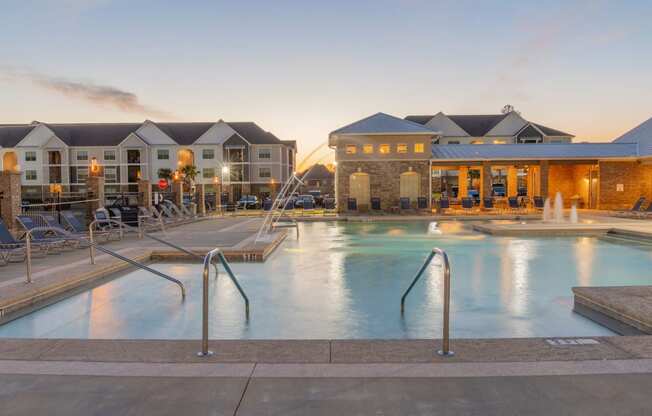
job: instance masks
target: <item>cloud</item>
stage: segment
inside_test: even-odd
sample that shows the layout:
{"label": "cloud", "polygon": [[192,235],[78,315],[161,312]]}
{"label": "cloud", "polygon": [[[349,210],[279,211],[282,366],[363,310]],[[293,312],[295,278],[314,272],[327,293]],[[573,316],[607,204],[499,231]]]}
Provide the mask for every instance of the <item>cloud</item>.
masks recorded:
{"label": "cloud", "polygon": [[41,88],[64,96],[83,100],[95,105],[105,107],[117,109],[124,112],[149,115],[155,118],[168,119],[175,118],[172,114],[155,108],[151,106],[143,104],[135,93],[127,91],[111,86],[105,85],[101,85],[86,81],[82,81],[68,80],[63,78],[53,77],[31,72],[20,71],[9,68],[0,68],[0,75],[4,75],[3,78],[9,78],[26,80],[36,86]]}

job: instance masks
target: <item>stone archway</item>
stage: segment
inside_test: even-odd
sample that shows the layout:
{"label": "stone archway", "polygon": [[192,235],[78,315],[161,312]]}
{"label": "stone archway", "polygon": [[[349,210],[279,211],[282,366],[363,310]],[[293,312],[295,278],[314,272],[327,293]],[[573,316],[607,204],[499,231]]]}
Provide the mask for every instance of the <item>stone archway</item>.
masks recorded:
{"label": "stone archway", "polygon": [[17,156],[15,152],[7,152],[3,155],[2,162],[2,170],[5,171],[15,172],[19,169]]}
{"label": "stone archway", "polygon": [[350,198],[355,198],[359,207],[368,206],[370,202],[370,179],[369,174],[361,172],[357,172],[350,175],[349,180],[349,194]]}
{"label": "stone archway", "polygon": [[420,194],[420,175],[416,172],[412,171],[408,171],[400,174],[400,198],[408,198],[412,201],[416,201]]}

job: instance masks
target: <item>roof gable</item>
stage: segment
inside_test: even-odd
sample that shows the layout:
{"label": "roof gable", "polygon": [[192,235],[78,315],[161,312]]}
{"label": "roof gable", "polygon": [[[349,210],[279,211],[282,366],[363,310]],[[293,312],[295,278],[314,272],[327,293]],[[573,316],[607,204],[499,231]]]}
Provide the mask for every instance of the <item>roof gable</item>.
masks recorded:
{"label": "roof gable", "polygon": [[41,147],[45,145],[55,134],[52,130],[43,124],[40,124],[35,126],[32,130],[15,145],[15,147]]}
{"label": "roof gable", "polygon": [[216,123],[213,122],[190,122],[186,123],[155,123],[161,130],[175,141],[178,145],[191,145],[205,133],[209,129]]}
{"label": "roof gable", "polygon": [[528,122],[515,111],[511,111],[505,115],[505,117],[501,120],[493,127],[486,133],[486,136],[513,136],[521,130]]}
{"label": "roof gable", "polygon": [[614,140],[614,143],[635,143],[638,145],[640,154],[647,156],[652,155],[652,117],[630,130]]}
{"label": "roof gable", "polygon": [[331,135],[349,134],[350,135],[376,135],[381,134],[385,135],[394,134],[423,134],[434,135],[433,131],[415,122],[406,120],[383,113],[377,113],[333,131]]}
{"label": "roof gable", "polygon": [[535,123],[530,123],[532,124],[538,128],[543,134],[547,136],[560,137],[574,137],[574,135],[558,130],[551,128]]}
{"label": "roof gable", "polygon": [[229,138],[233,135],[238,133],[226,123],[222,120],[215,123],[194,142],[195,145],[222,144]]}
{"label": "roof gable", "polygon": [[105,146],[117,146],[122,142],[131,134],[138,130],[142,123],[87,123],[85,124],[44,124],[58,137],[69,146],[82,147]]}
{"label": "roof gable", "polygon": [[175,145],[176,143],[171,137],[162,130],[159,127],[156,123],[146,120],[138,129],[135,133],[144,141],[151,145]]}
{"label": "roof gable", "polygon": [[427,127],[438,132],[443,136],[450,137],[465,137],[469,134],[465,131],[442,112],[439,112],[429,120],[426,124]]}
{"label": "roof gable", "polygon": [[14,147],[32,131],[36,126],[34,125],[2,125],[0,128],[0,147],[10,148]]}

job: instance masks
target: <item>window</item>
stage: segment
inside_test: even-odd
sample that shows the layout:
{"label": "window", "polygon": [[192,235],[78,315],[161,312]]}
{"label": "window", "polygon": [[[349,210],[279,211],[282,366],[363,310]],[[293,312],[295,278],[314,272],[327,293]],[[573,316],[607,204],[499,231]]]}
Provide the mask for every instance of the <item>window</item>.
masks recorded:
{"label": "window", "polygon": [[471,144],[478,145],[478,144],[482,144],[485,142],[482,140],[475,140],[471,141]]}
{"label": "window", "polygon": [[355,145],[346,145],[346,154],[356,154],[357,152],[357,146]]}
{"label": "window", "polygon": [[213,168],[204,168],[202,171],[202,177],[205,179],[213,179],[215,176],[215,169]]}
{"label": "window", "polygon": [[408,149],[408,145],[406,144],[397,144],[397,153],[407,153]]}
{"label": "window", "polygon": [[37,180],[37,171],[35,170],[26,170],[25,173],[25,179],[28,180]]}
{"label": "window", "polygon": [[271,178],[271,168],[267,167],[263,167],[259,168],[259,175],[257,175],[261,178]]}
{"label": "window", "polygon": [[206,160],[210,160],[214,159],[215,155],[214,149],[203,149],[202,152],[202,158]]}
{"label": "window", "polygon": [[105,150],[104,153],[104,160],[107,161],[115,161],[116,159],[116,151],[114,150]]}
{"label": "window", "polygon": [[460,142],[455,140],[451,141],[447,141],[449,142],[446,144],[456,145],[460,144]]}
{"label": "window", "polygon": [[506,140],[498,139],[497,139],[492,142],[495,144],[506,144]]}
{"label": "window", "polygon": [[373,145],[369,144],[365,144],[364,146],[363,144],[363,153],[368,154],[372,154],[373,152]]}
{"label": "window", "polygon": [[117,167],[115,166],[106,166],[104,169],[104,174],[105,182],[108,183],[116,183],[118,182],[117,171]]}
{"label": "window", "polygon": [[25,161],[36,161],[36,152],[34,151],[27,151],[25,154]]}
{"label": "window", "polygon": [[79,150],[78,152],[77,150],[76,159],[78,161],[87,161],[88,159],[88,153],[87,151]]}
{"label": "window", "polygon": [[87,181],[88,177],[88,168],[84,167],[81,167],[77,168],[77,183],[83,183]]}
{"label": "window", "polygon": [[424,153],[424,143],[415,143],[414,148],[414,152],[417,153]]}
{"label": "window", "polygon": [[271,149],[268,148],[258,149],[258,158],[261,159],[271,159]]}
{"label": "window", "polygon": [[382,154],[389,154],[390,152],[390,145],[388,144],[381,144],[379,147],[379,153]]}
{"label": "window", "polygon": [[169,160],[169,150],[167,149],[158,149],[157,152],[157,159],[160,160]]}

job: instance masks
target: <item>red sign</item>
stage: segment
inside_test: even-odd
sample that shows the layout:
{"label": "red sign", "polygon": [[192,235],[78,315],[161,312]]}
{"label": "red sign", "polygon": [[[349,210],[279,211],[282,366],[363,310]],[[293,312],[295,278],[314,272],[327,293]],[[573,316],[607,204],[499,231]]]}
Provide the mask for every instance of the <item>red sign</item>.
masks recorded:
{"label": "red sign", "polygon": [[161,190],[163,190],[167,189],[168,185],[168,183],[167,179],[161,179],[158,181],[158,185]]}

